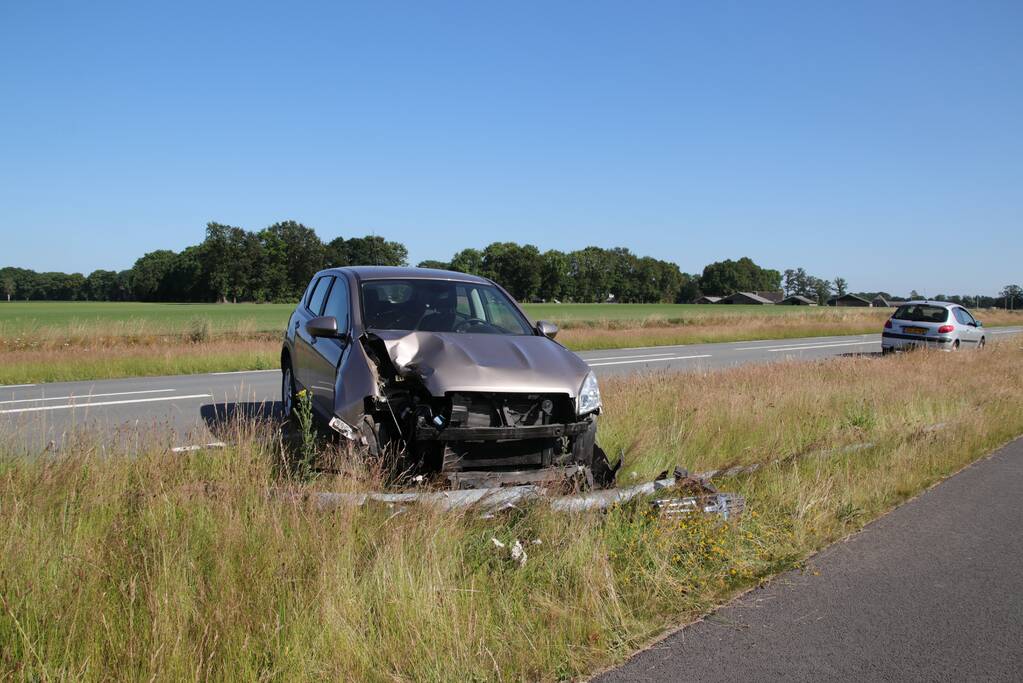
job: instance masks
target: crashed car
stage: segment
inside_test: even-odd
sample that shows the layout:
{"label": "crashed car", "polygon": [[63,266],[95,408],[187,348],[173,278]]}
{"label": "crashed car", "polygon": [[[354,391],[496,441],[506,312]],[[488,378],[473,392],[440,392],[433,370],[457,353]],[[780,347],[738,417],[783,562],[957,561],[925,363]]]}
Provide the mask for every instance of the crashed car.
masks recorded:
{"label": "crashed car", "polygon": [[558,327],[542,320],[533,324],[510,295],[494,281],[472,275],[433,269],[382,267],[344,267],[317,272],[289,320],[281,354],[283,408],[290,416],[300,390],[310,394],[314,417],[340,436],[404,474],[436,475],[458,488],[530,482],[581,475],[584,486],[613,486],[615,470],[595,441],[601,399],[596,377],[584,361],[554,340]]}

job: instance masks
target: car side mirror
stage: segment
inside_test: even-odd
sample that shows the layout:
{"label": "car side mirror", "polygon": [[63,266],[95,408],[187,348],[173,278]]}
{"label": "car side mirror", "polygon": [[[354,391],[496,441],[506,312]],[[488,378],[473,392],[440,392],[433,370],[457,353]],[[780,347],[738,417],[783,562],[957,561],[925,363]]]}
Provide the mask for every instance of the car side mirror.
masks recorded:
{"label": "car side mirror", "polygon": [[978,327],[983,327],[983,325],[981,321],[980,320],[976,320],[975,322],[975,326]]}
{"label": "car side mirror", "polygon": [[557,325],[548,321],[541,320],[536,323],[536,329],[538,333],[553,340],[559,332],[559,329]]}
{"label": "car side mirror", "polygon": [[336,318],[332,316],[321,316],[310,319],[306,324],[306,329],[309,335],[315,338],[339,338],[339,336]]}

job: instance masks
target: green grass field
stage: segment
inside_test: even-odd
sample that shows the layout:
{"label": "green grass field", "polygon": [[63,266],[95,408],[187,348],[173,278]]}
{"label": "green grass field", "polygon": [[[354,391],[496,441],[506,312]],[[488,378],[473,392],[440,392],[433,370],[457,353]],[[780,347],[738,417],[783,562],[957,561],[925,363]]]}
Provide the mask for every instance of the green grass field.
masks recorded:
{"label": "green grass field", "polygon": [[152,333],[173,333],[185,330],[194,319],[209,319],[214,331],[233,330],[243,323],[250,324],[255,331],[282,331],[294,306],[289,304],[219,304],[116,302],[2,302],[0,306],[0,333],[8,335],[22,333],[42,327],[65,327],[78,325],[87,327],[136,322],[143,324],[146,331]]}
{"label": "green grass field", "polygon": [[597,321],[601,320],[616,321],[640,321],[652,318],[671,320],[686,318],[698,319],[706,317],[762,315],[771,316],[787,315],[800,312],[804,313],[809,309],[805,307],[780,306],[732,305],[662,304],[544,304],[525,304],[524,307],[532,318],[564,322]]}
{"label": "green grass field", "polygon": [[[173,333],[186,330],[191,322],[197,319],[209,319],[214,332],[234,330],[243,325],[250,330],[260,332],[277,332],[282,330],[294,304],[206,304],[182,303],[99,302],[1,302],[0,307],[0,335],[20,334],[43,327],[101,327],[111,324],[138,323],[150,334]],[[800,307],[776,306],[710,306],[687,304],[527,304],[523,306],[532,318],[550,320],[570,326],[574,323],[607,321],[636,322],[657,319],[666,321],[729,317],[804,315],[811,309]]]}
{"label": "green grass field", "polygon": [[[210,321],[213,333],[242,329],[257,332],[280,332],[293,308],[294,304],[222,304],[113,302],[0,302],[0,335],[22,334],[39,328],[94,327],[135,324],[152,334],[177,333],[187,330],[192,321],[203,319]],[[793,316],[826,318],[838,314],[884,316],[878,309],[844,309],[780,306],[665,304],[525,304],[524,308],[534,320],[552,320],[566,327],[606,322],[635,323],[659,321],[665,324],[697,324],[703,321]]]}

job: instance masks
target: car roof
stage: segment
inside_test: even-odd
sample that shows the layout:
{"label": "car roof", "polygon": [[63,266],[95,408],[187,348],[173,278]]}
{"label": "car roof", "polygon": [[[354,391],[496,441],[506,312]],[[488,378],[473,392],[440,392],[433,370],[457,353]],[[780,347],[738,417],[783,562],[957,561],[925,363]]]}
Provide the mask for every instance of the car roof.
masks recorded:
{"label": "car roof", "polygon": [[353,273],[359,280],[404,279],[450,280],[482,284],[490,284],[490,280],[478,276],[454,271],[435,269],[408,267],[382,266],[350,266],[328,269],[332,271],[345,271]]}
{"label": "car roof", "polygon": [[955,303],[932,300],[911,300],[913,301],[896,302],[899,307],[907,305],[927,305],[948,308],[958,307],[961,305]]}

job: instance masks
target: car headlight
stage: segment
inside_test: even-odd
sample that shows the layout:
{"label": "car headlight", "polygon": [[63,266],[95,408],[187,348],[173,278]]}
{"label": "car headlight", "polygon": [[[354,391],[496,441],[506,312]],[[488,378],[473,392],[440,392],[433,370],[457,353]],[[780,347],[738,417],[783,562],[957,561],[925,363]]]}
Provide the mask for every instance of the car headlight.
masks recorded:
{"label": "car headlight", "polygon": [[599,388],[595,374],[591,371],[585,378],[580,388],[577,401],[577,415],[582,415],[596,411],[601,408],[601,400]]}

